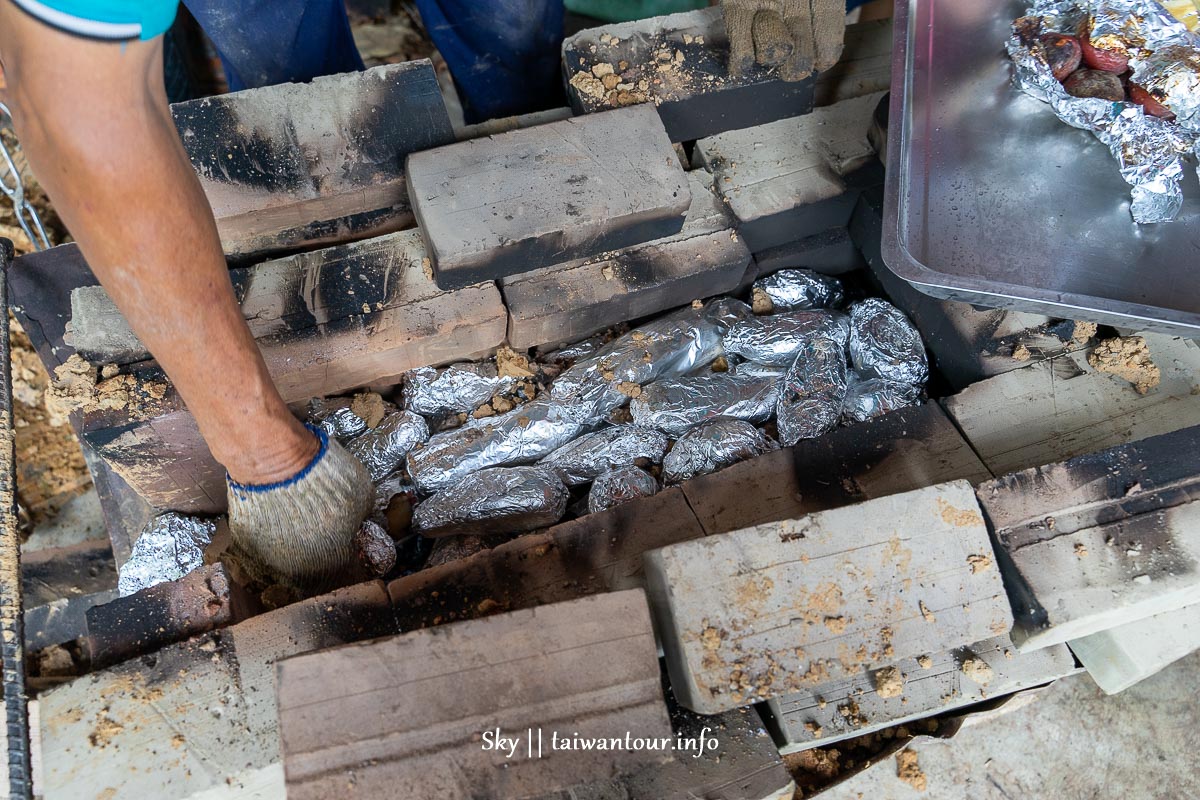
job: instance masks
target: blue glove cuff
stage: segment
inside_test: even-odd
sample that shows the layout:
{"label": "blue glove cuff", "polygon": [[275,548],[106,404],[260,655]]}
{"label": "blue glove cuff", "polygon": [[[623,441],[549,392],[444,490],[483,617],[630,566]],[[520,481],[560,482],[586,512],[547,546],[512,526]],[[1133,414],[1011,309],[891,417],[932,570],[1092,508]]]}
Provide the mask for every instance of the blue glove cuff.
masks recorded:
{"label": "blue glove cuff", "polygon": [[284,488],[295,484],[304,479],[324,457],[328,449],[329,441],[327,433],[312,425],[305,422],[305,427],[318,437],[320,444],[318,451],[307,465],[294,476],[285,480],[267,484],[243,484],[236,482],[226,473],[226,479],[230,489],[238,492],[261,493]]}

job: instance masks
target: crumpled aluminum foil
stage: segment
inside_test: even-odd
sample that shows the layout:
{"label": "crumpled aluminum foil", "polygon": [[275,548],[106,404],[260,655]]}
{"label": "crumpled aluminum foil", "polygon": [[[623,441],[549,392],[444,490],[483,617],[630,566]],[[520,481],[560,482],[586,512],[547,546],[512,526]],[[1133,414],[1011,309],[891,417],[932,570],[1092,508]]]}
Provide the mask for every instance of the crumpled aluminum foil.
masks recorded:
{"label": "crumpled aluminum foil", "polygon": [[677,484],[698,476],[711,473],[744,460],[778,449],[778,445],[750,423],[740,420],[718,418],[701,424],[680,437],[664,458],[663,467],[663,479],[666,484]]}
{"label": "crumpled aluminum foil", "polygon": [[381,481],[398,468],[412,449],[430,438],[428,425],[424,418],[409,410],[387,413],[376,428],[369,430],[349,442],[346,446],[347,451],[363,463],[375,484]]}
{"label": "crumpled aluminum foil", "polygon": [[635,424],[660,430],[676,438],[701,422],[718,417],[740,419],[755,423],[764,423],[773,416],[778,395],[778,378],[722,373],[713,373],[708,375],[656,381],[642,388],[640,395],[631,401],[630,408]]}
{"label": "crumpled aluminum foil", "polygon": [[427,494],[444,489],[472,473],[491,467],[508,466],[533,463],[574,439],[598,422],[591,415],[592,406],[555,401],[551,396],[543,395],[500,416],[470,420],[461,427],[432,436],[426,444],[410,452],[407,458],[408,474],[421,492]]}
{"label": "crumpled aluminum foil", "polygon": [[581,485],[608,471],[633,465],[639,461],[660,465],[669,444],[667,436],[660,431],[634,425],[618,425],[587,434],[559,448],[541,460],[538,465],[552,468],[567,486]]}
{"label": "crumpled aluminum foil", "polygon": [[[1135,76],[1141,71],[1145,80],[1163,81],[1180,67],[1166,58],[1149,67],[1148,52],[1178,46],[1195,51],[1200,40],[1154,0],[1039,0],[1013,24],[1013,34],[1006,47],[1015,68],[1014,83],[1027,94],[1049,104],[1060,121],[1091,132],[1108,147],[1118,162],[1123,179],[1131,186],[1131,216],[1139,224],[1173,221],[1182,207],[1182,155],[1200,148],[1192,112],[1200,97],[1185,96],[1183,85],[1171,98],[1187,116],[1187,123],[1175,124],[1147,115],[1136,104],[1070,96],[1055,78],[1039,47],[1038,36],[1052,31],[1075,35],[1085,19],[1090,20],[1092,44],[1109,49],[1121,49],[1130,53]],[[1158,91],[1166,87],[1156,83]]]}
{"label": "crumpled aluminum foil", "polygon": [[787,373],[787,366],[776,366],[761,364],[749,361],[744,361],[731,366],[731,370],[732,374],[752,377],[777,379],[781,378]]}
{"label": "crumpled aluminum foil", "polygon": [[351,398],[313,398],[309,403],[307,417],[309,422],[332,438],[345,442],[367,431],[367,423],[351,410]]}
{"label": "crumpled aluminum foil", "polygon": [[774,366],[788,367],[794,362],[796,355],[806,343],[817,337],[827,338],[845,344],[849,334],[849,320],[843,313],[825,310],[790,311],[774,315],[753,317],[733,325],[725,336],[723,342],[726,351],[756,363]]}
{"label": "crumpled aluminum foil", "polygon": [[499,377],[495,364],[489,362],[453,364],[443,369],[421,367],[405,373],[403,381],[402,400],[404,408],[426,416],[437,417],[470,412],[496,394],[511,391],[517,382],[510,376]]}
{"label": "crumpled aluminum foil", "polygon": [[488,534],[524,532],[556,523],[565,513],[570,492],[551,468],[540,466],[488,468],[467,476],[416,506],[413,519],[413,530],[425,536],[438,536],[462,534]]}
{"label": "crumpled aluminum foil", "polygon": [[169,581],[178,580],[204,564],[204,550],[209,546],[216,531],[217,522],[167,511],[149,522],[134,543],[130,557],[119,569],[118,592],[121,597],[129,596],[145,588]]}
{"label": "crumpled aluminum foil", "polygon": [[606,472],[596,477],[588,496],[588,513],[598,513],[630,500],[654,495],[659,489],[657,480],[645,471],[635,466],[624,466]]}
{"label": "crumpled aluminum foil", "polygon": [[850,311],[850,326],[849,349],[851,361],[856,370],[895,382],[923,386],[928,376],[928,363],[924,345],[919,332],[905,314],[886,301],[876,298],[869,298],[855,304]]}
{"label": "crumpled aluminum foil", "polygon": [[776,410],[778,433],[783,446],[793,446],[802,439],[815,438],[834,428],[840,418],[847,391],[847,366],[842,345],[835,340],[820,337],[807,341],[784,377]]}
{"label": "crumpled aluminum foil", "polygon": [[916,404],[920,397],[922,390],[921,386],[891,381],[881,378],[851,373],[848,380],[847,390],[842,409],[843,414],[846,419],[853,422],[863,422],[875,417]]}
{"label": "crumpled aluminum foil", "polygon": [[1176,124],[1190,131],[1200,131],[1200,51],[1192,46],[1171,45],[1156,51],[1138,64],[1130,80],[1144,89],[1169,108],[1176,116]]}
{"label": "crumpled aluminum foil", "polygon": [[580,408],[588,418],[597,422],[630,399],[621,390],[622,384],[644,385],[658,379],[679,377],[702,365],[710,363],[721,353],[721,338],[731,326],[754,315],[748,305],[731,298],[716,298],[698,309],[690,306],[650,322],[611,342],[593,356],[577,363],[562,373],[551,386],[550,393],[554,400]]}
{"label": "crumpled aluminum foil", "polygon": [[761,290],[770,298],[775,312],[782,312],[798,310],[827,309],[839,307],[845,301],[841,281],[806,269],[785,269],[755,281],[751,288]]}

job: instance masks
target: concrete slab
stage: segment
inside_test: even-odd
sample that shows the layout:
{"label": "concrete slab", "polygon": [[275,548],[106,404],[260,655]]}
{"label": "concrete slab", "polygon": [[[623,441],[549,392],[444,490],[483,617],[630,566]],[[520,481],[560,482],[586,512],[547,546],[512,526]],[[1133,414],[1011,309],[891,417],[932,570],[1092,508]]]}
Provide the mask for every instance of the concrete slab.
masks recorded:
{"label": "concrete slab", "polygon": [[958,481],[816,514],[671,546],[645,555],[646,577],[657,627],[677,697],[684,706],[701,713],[715,713],[795,691],[912,656],[943,651],[1007,632],[1012,615],[972,489],[966,482]]}
{"label": "concrete slab", "polygon": [[777,70],[751,66],[744,76],[732,77],[728,71],[729,44],[722,10],[716,6],[699,10],[603,26],[578,32],[563,42],[563,65],[569,100],[577,113],[591,113],[630,104],[647,103],[655,106],[672,141],[683,142],[807,113],[813,106],[813,77],[791,83],[777,78]]}
{"label": "concrete slab", "polygon": [[905,659],[893,665],[769,700],[764,709],[764,719],[784,754],[833,743],[938,714],[960,709],[981,701],[1044,684],[1079,671],[1068,649],[1062,645],[1021,655],[1006,635],[946,651]]}
{"label": "concrete slab", "polygon": [[[409,189],[414,209],[440,288],[457,288],[613,250],[678,233],[691,200],[685,174],[653,107],[637,106],[461,142],[411,155],[407,163]],[[640,186],[639,192],[628,192],[630,186]]]}
{"label": "concrete slab", "polygon": [[1193,605],[1140,620],[1069,641],[1068,645],[1098,686],[1108,694],[1116,694],[1156,674],[1166,667],[1200,648],[1200,606]]}
{"label": "concrete slab", "polygon": [[877,151],[866,136],[881,92],[814,109],[813,113],[739,131],[732,131],[701,140],[695,145],[705,167],[714,173],[717,187],[737,219],[740,232],[753,252],[759,252],[834,228],[848,225],[859,192],[847,182],[847,177],[858,170],[871,168]]}

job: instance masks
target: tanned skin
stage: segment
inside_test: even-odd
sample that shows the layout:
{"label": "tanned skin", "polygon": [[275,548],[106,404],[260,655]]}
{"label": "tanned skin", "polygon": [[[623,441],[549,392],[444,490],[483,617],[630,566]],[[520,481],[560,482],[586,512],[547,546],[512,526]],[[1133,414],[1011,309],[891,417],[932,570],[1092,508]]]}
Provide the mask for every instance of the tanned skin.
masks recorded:
{"label": "tanned skin", "polygon": [[300,471],[317,453],[318,441],[292,416],[276,389],[236,302],[213,216],[170,117],[163,79],[162,39],[118,43],[94,41],[63,33],[25,14],[11,2],[0,0],[0,97],[12,110],[16,131],[30,165],[96,275],[136,333],[169,376],[198,423],[211,452],[236,482],[258,484],[285,480]]}

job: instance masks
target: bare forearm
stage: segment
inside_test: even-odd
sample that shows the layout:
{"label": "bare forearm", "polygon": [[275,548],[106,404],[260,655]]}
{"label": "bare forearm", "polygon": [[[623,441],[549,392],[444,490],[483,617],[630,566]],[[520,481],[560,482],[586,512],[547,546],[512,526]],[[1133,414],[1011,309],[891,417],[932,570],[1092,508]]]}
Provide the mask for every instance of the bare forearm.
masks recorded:
{"label": "bare forearm", "polygon": [[160,42],[134,42],[126,45],[86,42],[46,29],[0,2],[0,54],[4,56],[9,100],[29,161],[95,273],[144,343],[159,361],[194,414],[215,456],[241,481],[262,483],[290,476],[315,452],[315,446],[280,400],[235,301],[211,212],[171,122],[162,85]]}

